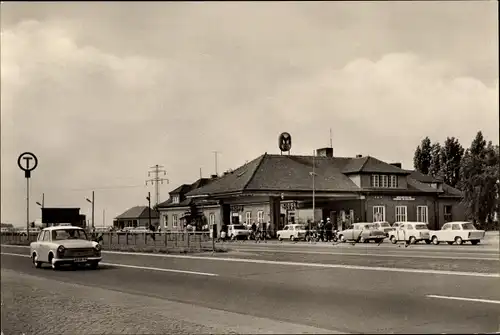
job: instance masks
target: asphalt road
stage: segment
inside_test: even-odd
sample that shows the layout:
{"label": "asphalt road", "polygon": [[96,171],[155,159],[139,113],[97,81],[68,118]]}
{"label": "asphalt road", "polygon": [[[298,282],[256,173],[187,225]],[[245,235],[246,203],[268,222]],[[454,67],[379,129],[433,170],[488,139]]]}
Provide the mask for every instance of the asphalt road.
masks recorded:
{"label": "asphalt road", "polygon": [[[404,254],[399,257],[385,257],[350,255],[243,251],[206,256],[144,255],[105,253],[105,265],[98,271],[65,271],[55,272],[49,269],[33,269],[27,257],[8,255],[4,253],[27,254],[27,248],[2,248],[2,269],[10,269],[16,273],[115,291],[196,305],[200,307],[223,311],[285,323],[289,328],[280,332],[306,332],[301,326],[318,327],[309,332],[386,333],[466,333],[499,331],[499,293],[498,260],[450,259],[432,260],[432,254],[427,259],[413,258],[416,252],[403,249],[394,252]],[[476,267],[479,262],[483,267],[480,272]],[[258,330],[247,328],[246,333]]]}

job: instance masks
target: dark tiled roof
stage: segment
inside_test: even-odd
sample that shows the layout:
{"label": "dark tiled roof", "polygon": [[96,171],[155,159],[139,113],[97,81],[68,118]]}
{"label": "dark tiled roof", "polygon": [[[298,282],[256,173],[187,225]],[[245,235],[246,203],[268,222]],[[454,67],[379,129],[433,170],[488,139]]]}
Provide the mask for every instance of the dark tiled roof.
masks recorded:
{"label": "dark tiled roof", "polygon": [[[312,189],[312,178],[310,174],[313,170],[312,164],[313,160],[312,156],[271,155],[265,154],[246,164],[232,172],[221,177],[207,186],[188,193],[187,196],[192,196],[208,194],[216,194],[233,192],[237,192],[245,190],[274,191],[282,190],[309,191]],[[325,191],[349,191],[351,192],[360,190],[348,177],[342,174],[341,169],[349,162],[349,158],[315,157],[315,188],[318,192]]]}
{"label": "dark tiled roof", "polygon": [[423,192],[438,193],[439,191],[429,185],[411,177],[407,178],[408,185],[408,189],[411,190],[415,190]]}
{"label": "dark tiled roof", "polygon": [[184,194],[190,191],[191,189],[191,185],[189,184],[182,184],[182,185],[173,190],[174,191],[169,192],[169,194]]}
{"label": "dark tiled roof", "polygon": [[207,185],[187,193],[187,196],[209,194],[213,194],[231,192],[239,191],[243,190],[253,177],[256,170],[266,155],[266,153],[240,167],[237,169],[212,181]]}
{"label": "dark tiled roof", "polygon": [[462,195],[462,191],[444,183],[442,184],[444,193],[442,196],[449,197],[461,197]]}
{"label": "dark tiled roof", "polygon": [[[175,194],[184,195],[191,191],[207,185],[213,181],[209,178],[201,178],[191,184],[184,184],[178,187],[169,193],[171,195]],[[191,203],[189,199],[184,200],[179,203],[173,204],[171,198],[159,204],[158,207],[162,208],[169,207],[178,207],[189,206]]]}
{"label": "dark tiled roof", "polygon": [[[115,218],[116,219],[132,219],[149,218],[149,213],[148,206],[136,206],[129,209],[120,215]],[[151,217],[153,218],[157,218],[158,214],[155,210],[151,209]]]}
{"label": "dark tiled roof", "polygon": [[188,198],[178,203],[174,203],[169,199],[168,203],[167,204],[163,203],[159,205],[159,207],[164,208],[169,208],[182,207],[186,207],[191,205],[192,203],[192,198]]}
{"label": "dark tiled roof", "polygon": [[366,156],[359,158],[351,158],[349,164],[346,165],[342,171],[342,173],[346,174],[363,173],[384,173],[408,175],[410,173],[405,170],[399,168],[393,165],[386,163],[375,158],[370,156]]}
{"label": "dark tiled roof", "polygon": [[441,182],[441,180],[429,175],[426,175],[418,171],[414,170],[406,170],[406,171],[411,174],[409,175],[414,179],[424,183],[432,183]]}

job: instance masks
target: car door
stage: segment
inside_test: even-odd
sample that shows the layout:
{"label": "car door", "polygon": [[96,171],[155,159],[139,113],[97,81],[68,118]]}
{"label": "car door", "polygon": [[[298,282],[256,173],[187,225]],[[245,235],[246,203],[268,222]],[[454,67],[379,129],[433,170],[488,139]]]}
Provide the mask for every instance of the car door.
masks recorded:
{"label": "car door", "polygon": [[47,262],[48,260],[48,244],[50,243],[49,238],[50,240],[50,232],[46,230],[41,237],[41,240],[38,245],[37,252],[39,260],[43,262]]}
{"label": "car door", "polygon": [[457,223],[456,224],[452,224],[452,235],[454,236],[451,236],[452,240],[454,241],[457,236],[459,236],[463,239],[464,238],[462,232],[461,225]]}
{"label": "car door", "polygon": [[452,225],[450,224],[445,224],[442,228],[439,234],[439,239],[442,241],[447,241],[445,242],[451,241],[454,239],[451,239],[452,232],[451,227],[452,229]]}

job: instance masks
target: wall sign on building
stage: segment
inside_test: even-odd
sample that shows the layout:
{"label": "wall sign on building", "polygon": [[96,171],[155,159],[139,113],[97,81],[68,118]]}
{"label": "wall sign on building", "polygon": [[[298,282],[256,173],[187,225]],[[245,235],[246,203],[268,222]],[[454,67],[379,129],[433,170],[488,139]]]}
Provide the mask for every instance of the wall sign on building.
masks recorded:
{"label": "wall sign on building", "polygon": [[297,206],[297,203],[295,202],[289,202],[285,203],[282,203],[282,205],[283,209],[287,210],[292,211],[296,210]]}
{"label": "wall sign on building", "polygon": [[242,205],[232,205],[231,208],[231,212],[243,212],[244,209]]}
{"label": "wall sign on building", "polygon": [[406,196],[398,196],[393,198],[394,201],[414,201],[415,199],[414,197]]}

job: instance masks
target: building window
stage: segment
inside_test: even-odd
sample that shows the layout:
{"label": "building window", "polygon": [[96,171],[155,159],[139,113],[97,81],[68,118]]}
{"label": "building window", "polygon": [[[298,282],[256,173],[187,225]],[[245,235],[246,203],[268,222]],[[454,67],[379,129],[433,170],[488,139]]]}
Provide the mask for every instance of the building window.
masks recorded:
{"label": "building window", "polygon": [[371,178],[371,186],[376,188],[380,187],[379,179],[379,175],[372,175]]}
{"label": "building window", "polygon": [[389,187],[388,186],[388,176],[386,175],[380,175],[380,187],[385,188]]}
{"label": "building window", "polygon": [[290,211],[288,214],[288,217],[289,223],[293,223],[291,224],[295,223],[295,213],[294,211]]}
{"label": "building window", "polygon": [[385,207],[383,206],[373,206],[373,222],[379,222],[384,221],[386,220],[385,211]]}
{"label": "building window", "polygon": [[451,222],[452,220],[452,206],[450,205],[445,205],[444,208],[444,222]]}
{"label": "building window", "polygon": [[176,229],[177,227],[178,229],[178,216],[179,215],[176,214],[172,215],[172,227]]}
{"label": "building window", "polygon": [[389,178],[389,188],[397,188],[398,186],[398,180],[396,175],[390,175]]}
{"label": "building window", "polygon": [[247,224],[251,224],[251,212],[247,211],[245,214],[246,225]]}
{"label": "building window", "polygon": [[417,221],[419,222],[423,222],[428,223],[428,206],[417,206]]}
{"label": "building window", "polygon": [[210,213],[209,216],[209,229],[212,230],[215,224],[215,213]]}
{"label": "building window", "polygon": [[164,227],[167,228],[168,226],[168,215],[164,215],[163,219],[164,217]]}
{"label": "building window", "polygon": [[396,222],[406,222],[407,220],[407,206],[396,206]]}
{"label": "building window", "polygon": [[172,203],[177,204],[179,203],[179,195],[173,195],[172,198]]}
{"label": "building window", "polygon": [[257,217],[258,223],[262,223],[264,220],[264,212],[262,211],[258,211],[257,213]]}

